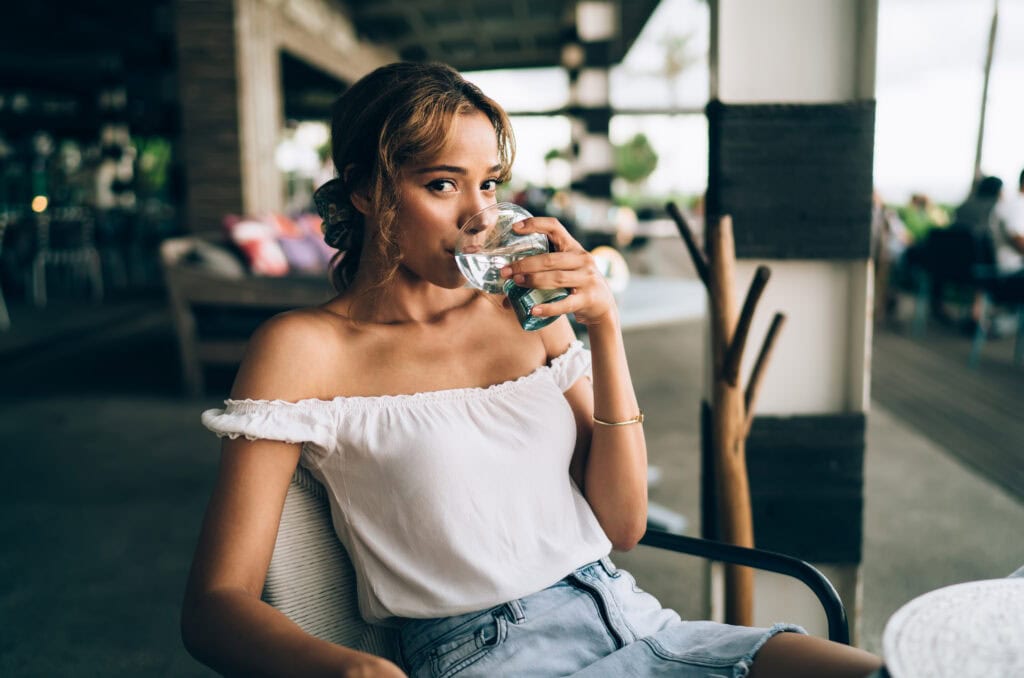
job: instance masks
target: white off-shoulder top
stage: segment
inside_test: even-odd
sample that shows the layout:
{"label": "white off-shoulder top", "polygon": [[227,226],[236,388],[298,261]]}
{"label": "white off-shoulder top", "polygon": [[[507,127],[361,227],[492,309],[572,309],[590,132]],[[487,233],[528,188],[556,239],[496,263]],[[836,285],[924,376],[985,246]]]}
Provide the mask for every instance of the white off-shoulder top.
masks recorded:
{"label": "white off-shoulder top", "polygon": [[563,392],[590,370],[590,353],[577,341],[564,354],[521,378],[484,388],[463,388],[404,395],[287,401],[227,400],[225,408],[203,412],[202,423],[220,436],[303,443],[300,461],[327,488],[335,531],[349,553],[356,572],[361,615],[371,624],[395,618],[437,618],[483,609],[535,592],[554,583],[576,568],[607,555],[612,547],[585,499],[567,473],[576,438],[575,420]]}

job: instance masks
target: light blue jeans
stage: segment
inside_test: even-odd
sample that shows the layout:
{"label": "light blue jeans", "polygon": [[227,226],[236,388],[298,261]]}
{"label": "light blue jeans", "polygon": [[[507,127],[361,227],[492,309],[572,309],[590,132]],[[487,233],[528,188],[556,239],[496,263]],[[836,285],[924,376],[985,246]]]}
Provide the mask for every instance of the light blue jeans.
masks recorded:
{"label": "light blue jeans", "polygon": [[703,621],[682,621],[676,612],[662,608],[655,598],[638,588],[632,576],[605,558],[580,568],[541,592],[482,611],[438,619],[404,621],[398,636],[403,667],[412,678],[435,678],[487,676],[576,676],[580,678],[654,676],[742,678],[747,675],[756,652],[773,635],[786,631],[805,633],[799,626],[778,624],[768,629],[741,627]]}

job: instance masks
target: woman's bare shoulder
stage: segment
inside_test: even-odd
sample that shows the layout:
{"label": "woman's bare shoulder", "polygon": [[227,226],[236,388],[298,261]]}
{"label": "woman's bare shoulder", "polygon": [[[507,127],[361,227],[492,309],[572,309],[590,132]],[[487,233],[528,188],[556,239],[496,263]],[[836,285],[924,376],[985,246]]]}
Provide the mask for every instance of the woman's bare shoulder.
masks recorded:
{"label": "woman's bare shoulder", "polygon": [[265,321],[250,338],[232,392],[232,398],[244,398],[295,401],[300,399],[321,397],[328,384],[325,376],[344,354],[345,336],[345,321],[324,308],[311,307],[284,312]]}
{"label": "woman's bare shoulder", "polygon": [[543,343],[548,362],[564,354],[575,340],[576,336],[566,315],[561,317],[557,320],[538,332]]}

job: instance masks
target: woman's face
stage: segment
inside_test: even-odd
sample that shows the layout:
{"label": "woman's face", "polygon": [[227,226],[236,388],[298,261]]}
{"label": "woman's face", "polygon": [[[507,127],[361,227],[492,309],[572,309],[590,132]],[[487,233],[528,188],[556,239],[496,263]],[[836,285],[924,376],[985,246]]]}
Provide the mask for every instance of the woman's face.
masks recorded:
{"label": "woman's face", "polygon": [[501,169],[499,162],[497,138],[491,122],[483,112],[475,111],[455,116],[449,141],[436,157],[411,162],[403,168],[399,178],[400,204],[394,231],[403,257],[401,267],[412,276],[449,289],[462,286],[464,281],[454,261],[453,251],[460,225],[477,212],[496,201],[496,190]]}

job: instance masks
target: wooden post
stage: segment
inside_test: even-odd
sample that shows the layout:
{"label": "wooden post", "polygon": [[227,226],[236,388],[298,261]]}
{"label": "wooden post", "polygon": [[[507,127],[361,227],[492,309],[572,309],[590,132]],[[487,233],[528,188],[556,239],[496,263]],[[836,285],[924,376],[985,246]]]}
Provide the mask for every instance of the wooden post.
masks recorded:
{"label": "wooden post", "polygon": [[[758,301],[771,274],[767,266],[758,267],[740,311],[733,285],[735,266],[735,253],[731,218],[710,219],[705,234],[706,257],[698,248],[691,229],[676,205],[669,202],[667,209],[679,229],[699,275],[708,290],[712,348],[712,377],[711,430],[719,533],[724,541],[746,547],[754,547],[751,505],[745,454],[745,444],[762,375],[784,319],[782,314],[776,313],[763,344],[746,390],[742,388],[739,378],[741,362],[751,321]],[[753,571],[745,567],[726,565],[725,602],[726,623],[753,625]]]}

